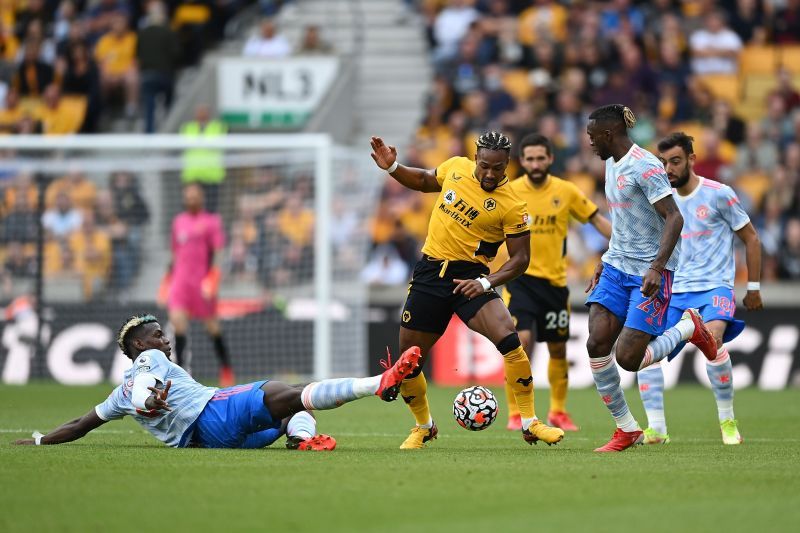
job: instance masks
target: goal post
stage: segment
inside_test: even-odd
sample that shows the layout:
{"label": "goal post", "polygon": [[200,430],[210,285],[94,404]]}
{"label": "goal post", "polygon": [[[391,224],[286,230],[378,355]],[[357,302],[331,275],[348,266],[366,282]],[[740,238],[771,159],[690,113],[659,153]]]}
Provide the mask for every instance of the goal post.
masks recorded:
{"label": "goal post", "polygon": [[[52,257],[58,254],[51,231],[46,229],[47,241],[35,267],[43,278],[42,305],[56,317],[48,325],[40,360],[30,362],[30,377],[63,377],[53,365],[72,365],[77,369],[90,366],[113,381],[120,355],[112,342],[73,340],[71,344],[57,341],[78,326],[118,319],[122,310],[155,308],[158,280],[169,262],[170,222],[181,209],[181,186],[185,151],[200,150],[221,153],[224,176],[215,208],[223,220],[226,236],[219,310],[237,378],[276,377],[299,380],[365,373],[367,366],[367,288],[358,279],[370,247],[369,223],[382,185],[382,176],[365,154],[333,144],[326,134],[232,134],[215,138],[191,138],[178,135],[142,135],[11,136],[0,138],[8,197],[18,197],[26,176],[34,176],[46,202],[42,211],[53,210],[57,185],[64,185],[56,194],[73,197],[72,204],[85,201],[76,191],[83,188],[81,180],[90,183],[84,188],[96,190],[94,204],[71,205],[70,209],[83,210],[83,225],[90,218],[100,227],[99,215],[86,213],[98,209],[120,172],[129,174],[139,187],[150,216],[137,241],[142,248],[129,256],[140,257],[133,270],[114,246],[131,235],[113,236],[109,272],[100,272],[92,284],[86,281],[86,270],[101,270],[97,253],[81,261],[81,250],[71,250],[72,236],[62,237],[60,265],[54,267]],[[217,366],[201,325],[193,324],[189,337],[193,373],[202,379],[214,377]],[[30,294],[34,285],[11,274],[11,291],[5,291],[2,298],[8,310],[15,299]],[[5,239],[2,244],[3,261],[22,249]],[[50,353],[54,347],[74,349],[70,359]],[[114,281],[119,270],[126,271],[125,283]],[[4,345],[2,363],[7,366],[10,349]],[[116,228],[104,226],[99,229],[112,235]],[[166,311],[160,308],[158,316],[166,323]],[[81,174],[73,186],[69,179],[73,174]],[[85,377],[74,377],[74,382],[93,381]]]}

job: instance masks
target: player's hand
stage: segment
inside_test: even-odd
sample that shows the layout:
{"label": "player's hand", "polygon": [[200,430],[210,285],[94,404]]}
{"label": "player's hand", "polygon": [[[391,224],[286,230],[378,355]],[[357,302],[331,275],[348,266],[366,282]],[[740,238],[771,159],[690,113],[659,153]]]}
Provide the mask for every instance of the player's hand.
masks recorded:
{"label": "player's hand", "polygon": [[221,271],[216,267],[212,267],[207,274],[201,281],[201,295],[206,300],[211,300],[217,297],[221,278]]}
{"label": "player's hand", "polygon": [[394,146],[386,145],[380,137],[375,137],[373,136],[370,143],[372,148],[371,156],[376,163],[381,169],[386,170],[392,166],[397,159],[397,151]]}
{"label": "player's hand", "polygon": [[662,280],[662,274],[654,270],[649,267],[643,278],[641,289],[640,289],[643,296],[650,298],[655,296],[660,288]]}
{"label": "player's hand", "polygon": [[763,305],[761,297],[760,291],[747,291],[747,292],[743,300],[744,305],[746,310],[753,311],[763,309]]}
{"label": "player's hand", "polygon": [[15,445],[35,445],[35,440],[33,439],[19,439],[14,442]]}
{"label": "player's hand", "polygon": [[470,299],[481,295],[486,292],[480,282],[474,279],[463,280],[457,279],[453,279],[453,282],[457,284],[452,294],[462,294]]}
{"label": "player's hand", "polygon": [[585,289],[585,293],[590,293],[598,285],[603,269],[603,264],[604,263],[600,262],[595,269],[594,273],[588,284],[587,288]]}
{"label": "player's hand", "polygon": [[161,411],[159,410],[171,411],[167,399],[171,385],[171,380],[168,380],[164,388],[160,390],[154,387],[147,387],[152,393],[145,402],[145,407],[150,410]]}

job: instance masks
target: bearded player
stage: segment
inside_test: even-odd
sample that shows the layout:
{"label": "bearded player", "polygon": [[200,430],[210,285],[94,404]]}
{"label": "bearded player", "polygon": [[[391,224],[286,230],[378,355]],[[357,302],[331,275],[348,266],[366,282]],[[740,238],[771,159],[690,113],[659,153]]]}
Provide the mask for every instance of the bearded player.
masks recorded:
{"label": "bearded player", "polygon": [[664,167],[656,157],[631,141],[627,130],[635,125],[636,120],[630,109],[620,103],[599,108],[590,114],[587,130],[590,143],[599,157],[606,162],[605,189],[612,222],[612,235],[608,251],[603,256],[588,287],[589,333],[587,348],[594,380],[599,393],[615,421],[617,428],[610,441],[594,451],[617,452],[643,442],[643,432],[630,411],[620,384],[620,377],[615,361],[625,370],[636,372],[667,357],[680,343],[687,340],[697,345],[709,361],[717,357],[716,342],[695,309],[687,309],[676,324],[667,330],[666,315],[671,296],[673,273],[677,267],[679,250],[677,246],[684,220],[672,196],[672,190]]}
{"label": "bearded player", "polygon": [[415,346],[403,354],[392,367],[390,358],[384,364],[386,370],[382,375],[365,378],[347,378],[323,380],[304,386],[295,386],[267,380],[220,389],[205,386],[197,382],[181,367],[169,360],[172,345],[153,315],[137,315],[129,318],[120,328],[117,339],[120,349],[131,361],[131,366],[125,371],[122,383],[105,400],[80,417],[65,423],[45,435],[34,433],[33,438],[15,441],[21,445],[54,445],[76,440],[109,421],[129,416],[157,439],[172,447],[237,448],[264,448],[285,434],[287,448],[303,450],[333,450],[337,442],[331,437],[317,434],[315,421],[308,411],[334,409],[348,402],[374,395],[388,402],[396,399],[395,389],[403,378],[419,365],[419,351]]}
{"label": "bearded player", "polygon": [[[372,157],[377,165],[405,187],[422,192],[439,193],[431,218],[422,257],[415,266],[402,314],[399,342],[402,350],[419,345],[423,360],[444,332],[454,313],[471,329],[487,337],[503,356],[506,381],[513,391],[521,414],[523,439],[531,444],[541,440],[551,445],[563,439],[563,431],[541,423],[535,415],[531,367],[508,310],[493,287],[507,282],[524,273],[529,263],[530,233],[525,203],[514,193],[505,174],[510,158],[511,142],[505,135],[492,131],[478,137],[475,161],[462,157],[453,157],[432,170],[407,167],[398,163],[396,149],[377,137],[371,139]],[[416,424],[400,449],[419,449],[437,436],[438,430],[432,418],[426,393],[427,385],[421,366],[400,384],[399,391],[414,415]],[[509,260],[491,275],[488,265],[504,241],[508,247]]]}
{"label": "bearded player", "polygon": [[[574,218],[583,223],[590,223],[608,239],[611,235],[611,224],[598,210],[597,206],[592,202],[573,184],[549,173],[554,160],[552,144],[548,138],[539,134],[530,134],[520,141],[519,162],[526,174],[511,182],[511,187],[527,204],[530,220],[532,255],[525,274],[505,284],[504,299],[515,322],[520,339],[527,354],[532,354],[533,342],[546,342],[549,354],[548,375],[550,386],[550,403],[547,423],[567,431],[578,430],[566,409],[568,382],[568,363],[566,357],[566,342],[569,338],[570,307],[566,276],[566,242],[570,219]],[[520,430],[521,420],[513,394],[507,384],[506,393],[509,409],[508,430]]]}
{"label": "bearded player", "polygon": [[[748,275],[747,291],[743,301],[746,310],[757,310],[763,307],[760,291],[761,245],[757,233],[734,191],[728,186],[697,175],[694,171],[693,137],[677,131],[659,142],[658,149],[684,220],[681,255],[673,284],[673,294],[667,316],[667,324],[675,324],[686,309],[697,308],[717,343],[716,359],[706,362],[707,373],[716,402],[723,444],[737,445],[743,442],[733,410],[732,364],[725,343],[736,337],[744,328],[744,323],[734,318],[736,306],[734,291],[735,264],[734,251],[734,234],[745,244]],[[648,416],[648,427],[644,432],[644,444],[669,443],[664,410],[664,379],[662,367],[658,363],[638,372],[639,390]],[[670,355],[669,360],[680,351],[681,345]]]}

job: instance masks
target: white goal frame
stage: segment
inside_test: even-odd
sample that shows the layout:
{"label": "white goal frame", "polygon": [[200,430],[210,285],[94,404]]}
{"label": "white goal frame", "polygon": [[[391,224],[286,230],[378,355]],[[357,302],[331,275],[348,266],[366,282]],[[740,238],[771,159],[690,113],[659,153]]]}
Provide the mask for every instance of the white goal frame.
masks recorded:
{"label": "white goal frame", "polygon": [[333,145],[330,136],[323,134],[231,134],[214,138],[190,138],[177,134],[103,134],[96,135],[41,136],[35,135],[0,136],[0,150],[115,150],[119,151],[182,150],[197,148],[228,150],[286,149],[290,150],[307,149],[314,152],[314,175],[315,191],[314,290],[317,306],[314,320],[313,359],[313,373],[316,380],[330,377],[332,357],[331,340],[331,319],[329,311],[331,305],[332,267],[331,237],[328,222],[331,218]]}

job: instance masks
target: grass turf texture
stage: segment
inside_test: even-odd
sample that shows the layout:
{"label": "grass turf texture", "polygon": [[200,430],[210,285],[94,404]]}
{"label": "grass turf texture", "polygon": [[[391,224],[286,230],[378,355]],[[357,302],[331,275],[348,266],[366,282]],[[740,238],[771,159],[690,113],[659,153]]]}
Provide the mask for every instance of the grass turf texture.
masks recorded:
{"label": "grass turf texture", "polygon": [[[319,430],[336,436],[339,447],[332,453],[294,452],[283,449],[283,439],[265,450],[177,450],[164,447],[129,419],[106,424],[80,441],[55,447],[15,447],[7,443],[30,435],[30,429],[49,430],[64,421],[82,414],[105,397],[110,387],[63,387],[49,383],[20,387],[0,386],[0,508],[0,531],[139,531],[162,528],[169,531],[247,530],[292,531],[467,531],[577,530],[610,531],[641,529],[667,531],[723,529],[727,531],[789,530],[797,526],[800,464],[800,390],[767,393],[751,389],[736,393],[736,410],[745,444],[737,447],[722,446],[711,391],[689,386],[666,392],[671,445],[640,447],[618,454],[596,454],[590,450],[608,440],[614,428],[610,417],[593,390],[570,391],[570,409],[582,429],[557,446],[527,446],[518,434],[506,431],[504,405],[495,424],[484,432],[470,433],[455,425],[450,406],[457,389],[431,388],[431,401],[441,436],[424,451],[403,452],[397,449],[411,425],[411,417],[401,400],[388,405],[373,397],[318,415]],[[634,389],[626,393],[640,424],[646,420]],[[547,390],[538,394],[540,416],[546,414]]]}

